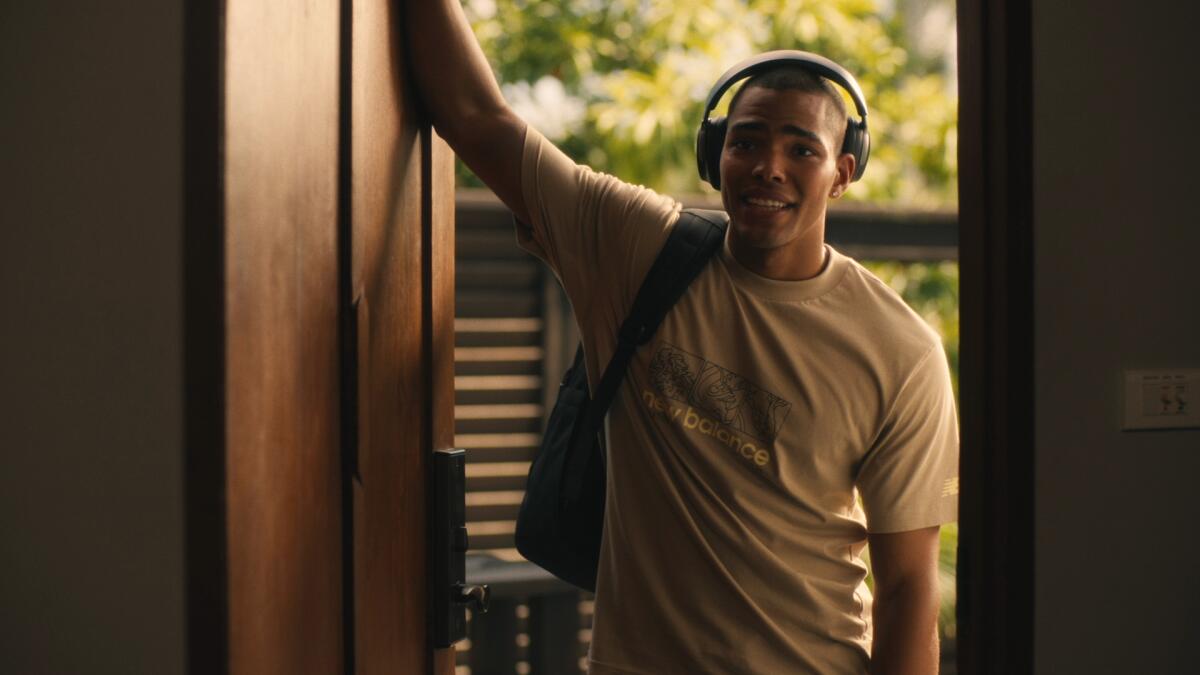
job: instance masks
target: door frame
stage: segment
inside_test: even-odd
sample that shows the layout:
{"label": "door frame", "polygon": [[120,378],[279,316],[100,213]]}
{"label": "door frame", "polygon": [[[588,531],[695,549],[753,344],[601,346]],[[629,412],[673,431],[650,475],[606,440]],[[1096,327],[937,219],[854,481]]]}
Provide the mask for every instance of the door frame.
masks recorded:
{"label": "door frame", "polygon": [[958,0],[960,260],[961,359],[960,364],[962,435],[959,557],[958,562],[958,672],[971,675],[1032,672],[1034,647],[1034,286],[1032,140],[1032,0]]}
{"label": "door frame", "polygon": [[183,52],[184,100],[183,232],[184,304],[184,436],[186,672],[194,673],[226,673],[229,661],[229,619],[225,491],[226,478],[224,421],[225,393],[224,198],[221,149],[224,124],[223,91],[223,4],[188,0],[184,2]]}

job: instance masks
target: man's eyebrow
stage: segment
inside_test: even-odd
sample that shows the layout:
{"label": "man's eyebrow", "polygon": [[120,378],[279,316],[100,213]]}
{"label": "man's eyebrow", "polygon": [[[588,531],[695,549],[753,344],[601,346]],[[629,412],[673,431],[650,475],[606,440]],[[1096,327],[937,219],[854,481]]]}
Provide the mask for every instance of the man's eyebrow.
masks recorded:
{"label": "man's eyebrow", "polygon": [[[782,129],[785,134],[803,137],[818,141],[822,140],[818,134],[810,130],[791,124],[786,124]],[[734,123],[731,127],[731,130],[738,131],[763,131],[767,130],[767,124],[760,121],[747,120]]]}

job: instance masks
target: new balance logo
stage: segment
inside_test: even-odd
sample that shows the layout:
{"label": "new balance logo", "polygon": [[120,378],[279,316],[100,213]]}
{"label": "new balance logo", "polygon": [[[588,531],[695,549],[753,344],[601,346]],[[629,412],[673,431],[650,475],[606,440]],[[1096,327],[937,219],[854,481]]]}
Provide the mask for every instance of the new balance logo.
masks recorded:
{"label": "new balance logo", "polygon": [[944,481],[942,491],[942,497],[947,497],[959,494],[959,480],[958,476]]}
{"label": "new balance logo", "polygon": [[642,399],[647,408],[661,413],[673,422],[687,430],[697,431],[702,434],[712,437],[744,458],[753,462],[760,467],[765,466],[770,462],[771,457],[767,449],[756,446],[754,442],[743,439],[720,423],[699,413],[691,406],[686,407],[671,404],[648,390],[642,392]]}
{"label": "new balance logo", "polygon": [[769,464],[772,458],[770,449],[790,409],[790,403],[751,382],[742,376],[665,342],[654,355],[649,368],[650,380],[657,392],[647,390],[641,395],[647,408],[659,412],[683,429],[709,436],[760,468]]}
{"label": "new balance logo", "polygon": [[736,431],[769,443],[775,439],[790,409],[790,403],[750,381],[742,376],[665,342],[654,355],[649,370],[651,382],[661,395],[692,406],[705,415]]}

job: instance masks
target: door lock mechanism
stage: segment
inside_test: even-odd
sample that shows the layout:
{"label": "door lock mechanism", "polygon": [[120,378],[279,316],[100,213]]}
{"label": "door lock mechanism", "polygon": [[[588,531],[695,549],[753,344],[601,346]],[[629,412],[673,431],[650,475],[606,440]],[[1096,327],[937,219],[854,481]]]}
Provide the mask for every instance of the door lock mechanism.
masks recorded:
{"label": "door lock mechanism", "polygon": [[457,593],[456,601],[463,604],[467,605],[474,610],[482,613],[486,613],[488,609],[490,598],[490,588],[487,584],[479,585],[467,585],[460,583],[455,585]]}
{"label": "door lock mechanism", "polygon": [[465,554],[470,547],[465,522],[465,450],[460,448],[434,451],[434,504],[431,528],[433,553],[430,595],[433,619],[432,633],[435,648],[447,648],[466,637],[466,610],[469,606],[473,611],[487,612],[491,589],[486,585],[467,585],[465,579]]}

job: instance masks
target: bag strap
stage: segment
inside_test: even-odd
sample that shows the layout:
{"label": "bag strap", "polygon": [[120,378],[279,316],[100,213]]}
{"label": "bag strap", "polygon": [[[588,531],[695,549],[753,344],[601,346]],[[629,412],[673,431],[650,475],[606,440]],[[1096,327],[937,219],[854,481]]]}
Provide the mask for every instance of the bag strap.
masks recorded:
{"label": "bag strap", "polygon": [[[725,212],[699,209],[684,209],[646,276],[635,298],[629,315],[620,327],[617,346],[591,398],[577,439],[589,443],[598,431],[637,348],[650,339],[668,312],[722,244],[729,219]],[[575,489],[571,494],[577,494],[584,473],[578,470],[568,477],[567,485]]]}

